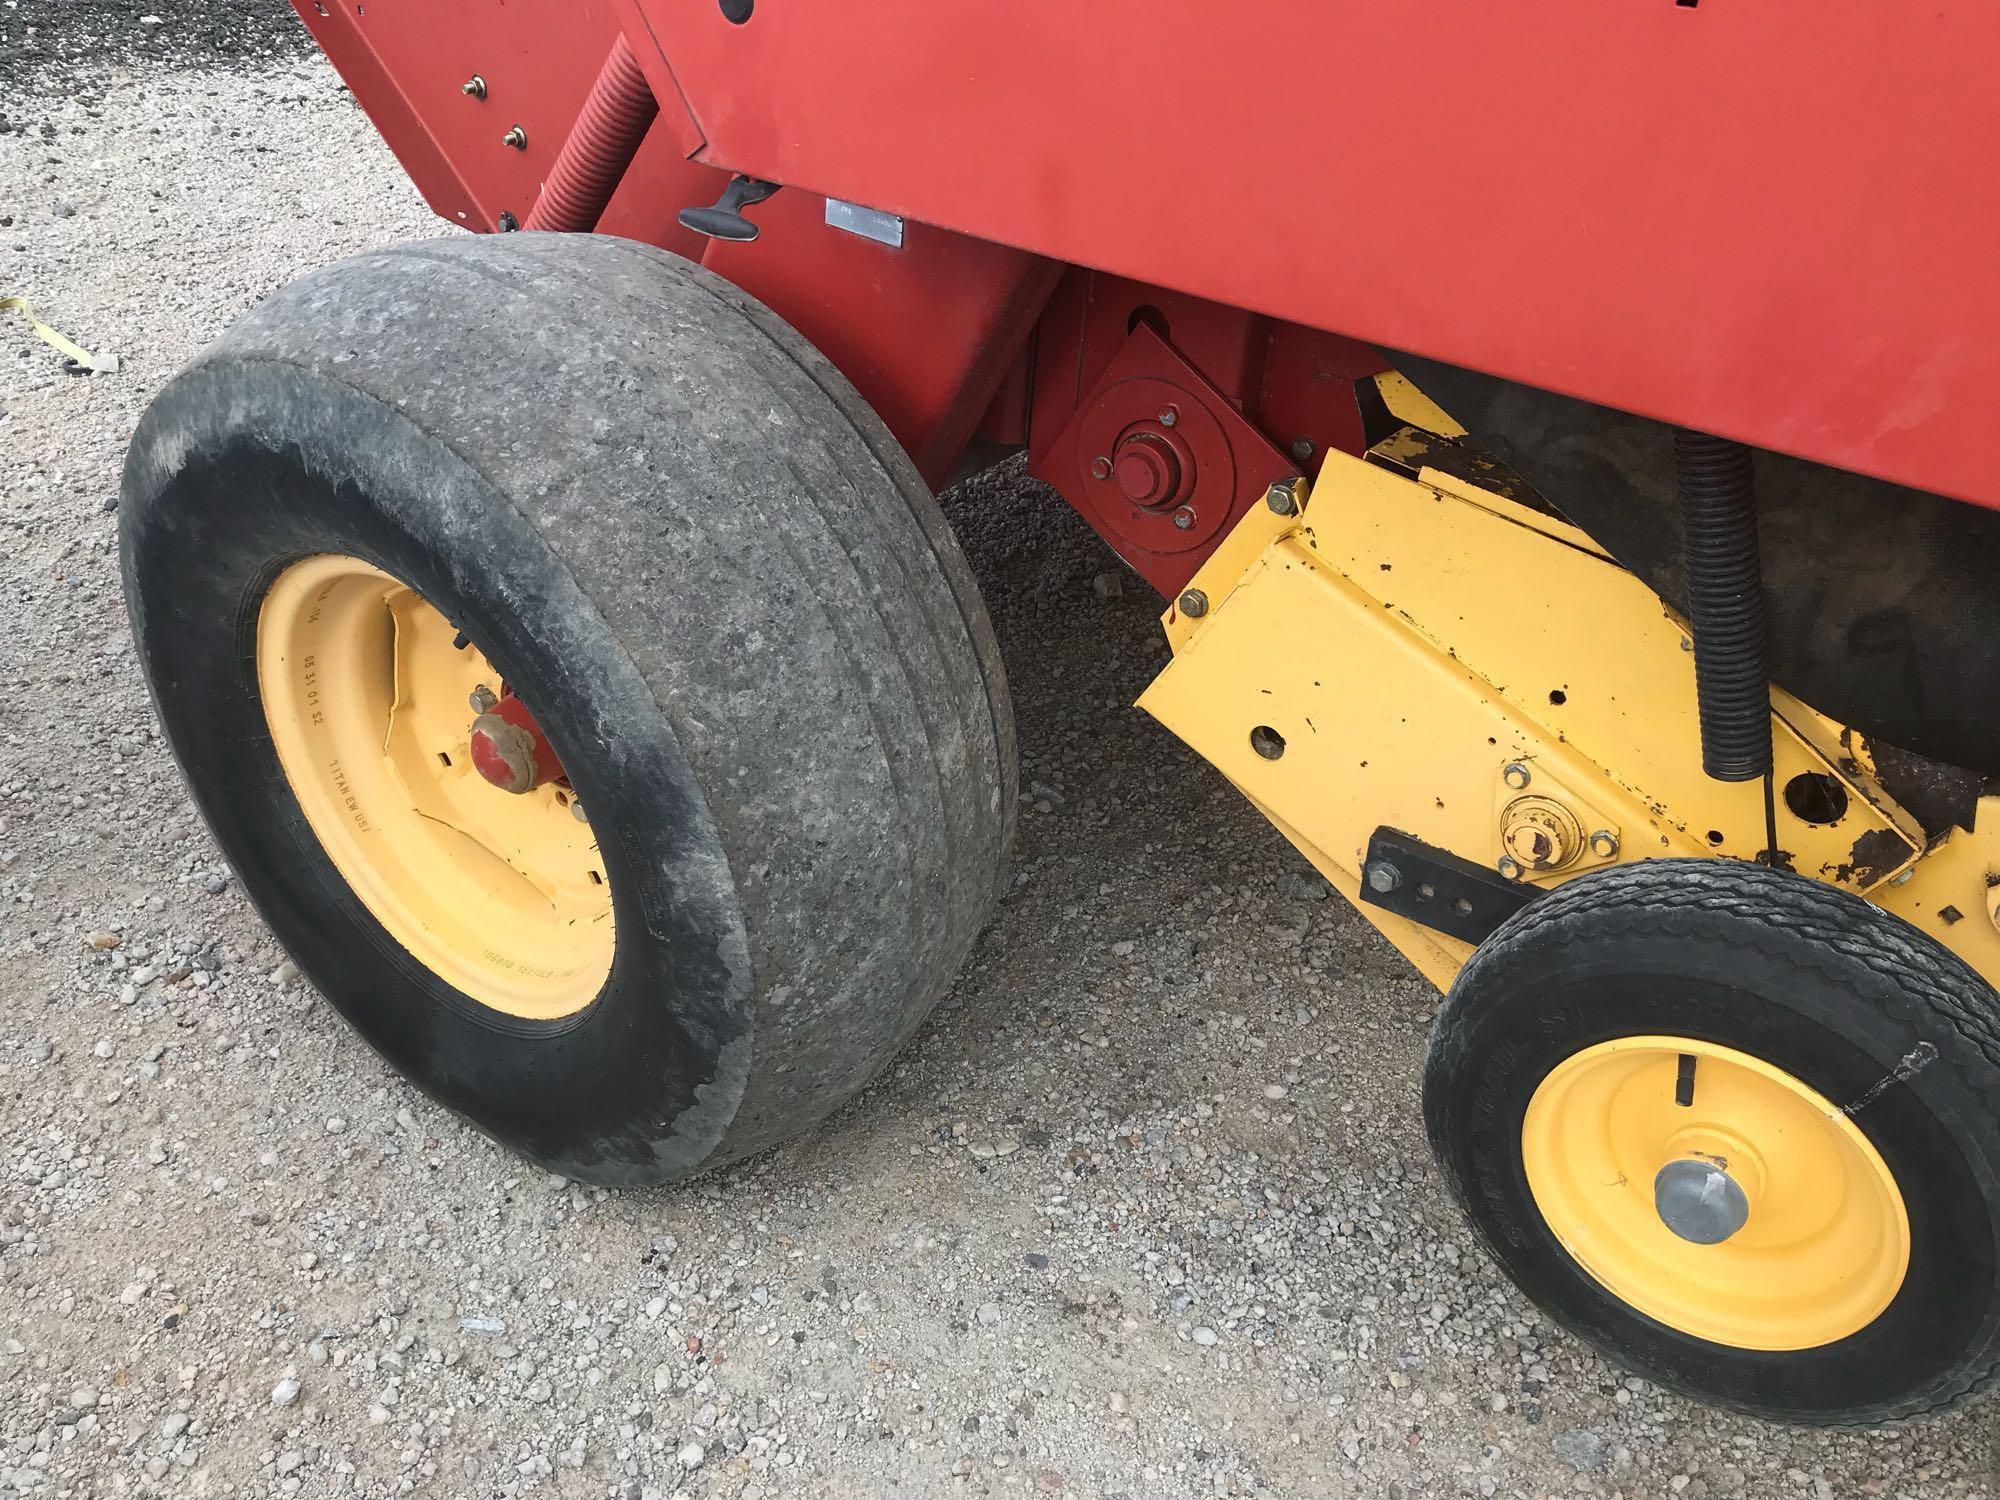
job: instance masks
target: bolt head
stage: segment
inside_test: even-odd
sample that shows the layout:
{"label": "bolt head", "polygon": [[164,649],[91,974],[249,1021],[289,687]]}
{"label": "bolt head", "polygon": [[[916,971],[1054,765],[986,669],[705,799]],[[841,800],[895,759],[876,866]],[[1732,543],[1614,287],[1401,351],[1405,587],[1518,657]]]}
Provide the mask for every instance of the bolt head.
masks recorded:
{"label": "bolt head", "polygon": [[1204,592],[1198,589],[1188,589],[1179,596],[1178,605],[1181,613],[1191,618],[1200,618],[1208,612],[1209,602]]}
{"label": "bolt head", "polygon": [[1497,862],[1496,868],[1501,875],[1510,880],[1518,880],[1522,878],[1523,871],[1521,866],[1512,856],[1502,856]]}
{"label": "bolt head", "polygon": [[588,819],[581,801],[572,800],[570,804],[570,810],[574,819],[580,823],[587,823]]}
{"label": "bolt head", "polygon": [[1524,788],[1530,784],[1532,777],[1528,768],[1520,763],[1511,763],[1503,769],[1503,780],[1508,787],[1515,789]]}
{"label": "bolt head", "polygon": [[1273,513],[1288,516],[1294,514],[1297,508],[1295,492],[1289,482],[1274,483],[1268,490],[1265,497],[1267,506]]}
{"label": "bolt head", "polygon": [[1309,438],[1301,437],[1296,439],[1291,443],[1289,451],[1294,459],[1301,463],[1308,461],[1313,455],[1315,451],[1315,446]]}
{"label": "bolt head", "polygon": [[1172,406],[1167,406],[1160,411],[1157,418],[1159,425],[1169,428],[1176,426],[1178,418],[1178,409]]}
{"label": "bolt head", "polygon": [[1367,868],[1367,881],[1370,889],[1380,894],[1387,894],[1399,888],[1402,883],[1402,875],[1397,867],[1386,861],[1377,861]]}
{"label": "bolt head", "polygon": [[1090,470],[1093,477],[1101,481],[1109,479],[1113,472],[1113,465],[1111,459],[1104,455],[1099,455],[1092,460]]}
{"label": "bolt head", "polygon": [[486,684],[480,684],[468,695],[469,706],[477,713],[484,713],[490,711],[498,701],[497,695]]}
{"label": "bolt head", "polygon": [[1617,855],[1621,846],[1617,835],[1608,830],[1597,830],[1590,835],[1589,844],[1593,853],[1601,857],[1610,858]]}
{"label": "bolt head", "polygon": [[1196,513],[1190,506],[1181,506],[1173,513],[1172,520],[1173,524],[1177,529],[1188,530],[1196,523]]}

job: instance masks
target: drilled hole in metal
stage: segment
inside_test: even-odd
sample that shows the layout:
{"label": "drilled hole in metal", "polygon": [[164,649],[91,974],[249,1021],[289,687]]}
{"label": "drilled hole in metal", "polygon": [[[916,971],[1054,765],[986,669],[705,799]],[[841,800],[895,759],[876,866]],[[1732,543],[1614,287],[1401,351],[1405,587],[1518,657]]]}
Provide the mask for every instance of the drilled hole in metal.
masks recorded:
{"label": "drilled hole in metal", "polygon": [[1838,821],[1847,811],[1849,798],[1846,789],[1835,777],[1823,772],[1805,772],[1793,777],[1785,784],[1783,795],[1786,806],[1800,820],[1810,824],[1830,824]]}
{"label": "drilled hole in metal", "polygon": [[1285,738],[1277,731],[1268,725],[1258,725],[1251,730],[1249,738],[1252,747],[1258,755],[1268,760],[1276,760],[1284,754],[1286,745]]}

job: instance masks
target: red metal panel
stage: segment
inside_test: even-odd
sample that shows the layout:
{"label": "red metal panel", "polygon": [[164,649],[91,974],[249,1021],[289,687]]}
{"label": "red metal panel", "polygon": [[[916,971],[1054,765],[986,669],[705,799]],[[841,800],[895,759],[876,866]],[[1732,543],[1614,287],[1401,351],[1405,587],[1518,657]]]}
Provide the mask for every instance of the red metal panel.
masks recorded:
{"label": "red metal panel", "polygon": [[679,226],[677,212],[688,205],[713,201],[728,181],[727,173],[684,158],[674,125],[664,110],[638,151],[627,174],[597,224],[597,232],[653,243],[691,260],[699,261],[709,242],[704,237]]}
{"label": "red metal panel", "polygon": [[1062,267],[1030,255],[919,224],[907,225],[904,244],[897,249],[826,225],[824,197],[788,189],[748,211],[764,232],[752,244],[710,241],[702,263],[765,301],[830,359],[863,394],[934,488],[942,483],[997,391],[1046,302]]}
{"label": "red metal panel", "polygon": [[[294,6],[436,213],[454,222],[493,230],[504,210],[524,222],[619,28],[609,0],[426,0],[421,4],[380,0],[293,0]],[[486,82],[485,99],[464,94],[461,87],[476,74]],[[526,140],[522,150],[505,144],[503,137],[518,124]]]}
{"label": "red metal panel", "polygon": [[2000,7],[1987,0],[1699,0],[1544,0],[1528,10],[1487,0],[1279,0],[1249,9],[1199,0],[1094,0],[1088,5],[872,0],[818,6],[765,0],[738,26],[711,0],[638,0],[706,141],[704,159],[1001,242],[1907,483],[2000,505],[1983,433],[2000,393],[2000,119],[1990,75],[2000,51]]}

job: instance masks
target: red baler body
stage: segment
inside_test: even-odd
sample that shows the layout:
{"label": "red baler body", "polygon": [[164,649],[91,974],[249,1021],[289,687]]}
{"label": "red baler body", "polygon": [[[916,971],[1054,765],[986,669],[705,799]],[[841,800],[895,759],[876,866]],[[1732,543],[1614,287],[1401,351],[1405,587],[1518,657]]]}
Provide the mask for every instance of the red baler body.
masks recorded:
{"label": "red baler body", "polygon": [[[774,306],[843,368],[936,485],[977,434],[1016,445],[1154,584],[1171,593],[1268,480],[1360,435],[1350,384],[1393,348],[1992,507],[2000,494],[1982,434],[2000,399],[1999,10],[1981,0],[1894,7],[1879,0],[1547,0],[1530,12],[1481,0],[1288,0],[1250,9],[1179,0],[941,5],[932,0],[762,1],[738,24],[711,0],[299,0],[301,13],[438,213],[478,230],[526,219],[608,50],[622,29],[658,99],[659,115],[597,226],[696,257]],[[786,185],[751,213],[763,232],[751,245],[707,240],[678,227],[677,211],[713,200],[732,172]],[[827,225],[827,195],[905,218],[899,249]],[[1143,437],[1144,486],[1175,475],[1197,500],[1132,504],[1128,445]],[[1155,406],[1169,389],[1189,402],[1163,435]]]}

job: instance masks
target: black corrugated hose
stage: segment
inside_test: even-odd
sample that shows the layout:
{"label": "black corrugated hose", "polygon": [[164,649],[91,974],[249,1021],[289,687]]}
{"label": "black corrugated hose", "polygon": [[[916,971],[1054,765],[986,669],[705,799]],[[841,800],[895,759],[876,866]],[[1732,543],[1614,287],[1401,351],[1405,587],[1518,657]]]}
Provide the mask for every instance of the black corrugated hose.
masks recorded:
{"label": "black corrugated hose", "polygon": [[1695,663],[1704,772],[1724,782],[1765,781],[1768,858],[1777,863],[1769,686],[1771,675],[1758,543],[1752,449],[1732,440],[1682,429],[1675,434],[1675,457],[1685,530],[1684,554]]}

